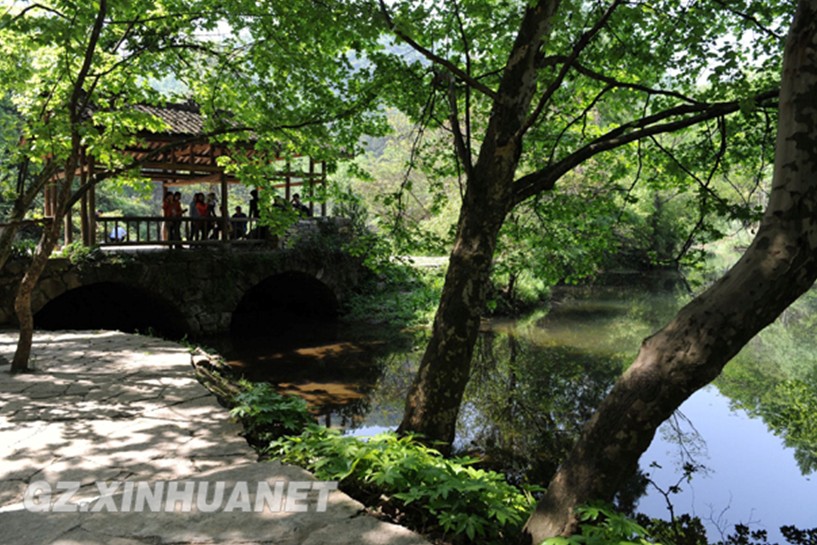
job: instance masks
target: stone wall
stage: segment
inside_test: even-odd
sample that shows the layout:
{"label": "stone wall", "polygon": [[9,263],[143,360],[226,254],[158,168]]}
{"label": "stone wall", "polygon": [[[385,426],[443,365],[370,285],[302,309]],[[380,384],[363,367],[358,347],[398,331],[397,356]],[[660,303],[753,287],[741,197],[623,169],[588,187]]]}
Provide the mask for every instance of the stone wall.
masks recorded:
{"label": "stone wall", "polygon": [[[271,277],[285,273],[300,273],[315,279],[328,287],[335,296],[337,305],[342,305],[348,295],[358,284],[362,270],[358,261],[339,251],[328,248],[261,249],[255,248],[221,247],[193,249],[126,252],[95,252],[87,259],[75,264],[66,259],[51,259],[33,296],[33,305],[35,313],[51,301],[74,289],[106,283],[136,288],[175,308],[185,320],[184,330],[192,335],[226,332],[230,327],[233,313],[247,292]],[[13,301],[17,286],[26,266],[25,260],[16,259],[9,262],[0,274],[0,327],[14,327]]]}

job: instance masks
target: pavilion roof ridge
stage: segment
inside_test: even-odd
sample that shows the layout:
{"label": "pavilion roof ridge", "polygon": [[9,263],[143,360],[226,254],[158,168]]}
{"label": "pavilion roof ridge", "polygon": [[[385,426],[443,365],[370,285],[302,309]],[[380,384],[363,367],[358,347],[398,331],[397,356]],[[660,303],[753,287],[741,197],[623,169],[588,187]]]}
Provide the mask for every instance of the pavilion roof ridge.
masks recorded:
{"label": "pavilion roof ridge", "polygon": [[[201,112],[201,106],[191,98],[181,102],[166,102],[161,105],[142,103],[132,106],[139,112],[146,113],[159,118],[169,127],[166,131],[156,132],[152,134],[167,134],[179,136],[201,136],[205,135],[204,127],[205,119]],[[231,114],[226,111],[218,111],[220,120],[229,125],[238,126],[231,118]],[[257,137],[253,132],[250,139]]]}

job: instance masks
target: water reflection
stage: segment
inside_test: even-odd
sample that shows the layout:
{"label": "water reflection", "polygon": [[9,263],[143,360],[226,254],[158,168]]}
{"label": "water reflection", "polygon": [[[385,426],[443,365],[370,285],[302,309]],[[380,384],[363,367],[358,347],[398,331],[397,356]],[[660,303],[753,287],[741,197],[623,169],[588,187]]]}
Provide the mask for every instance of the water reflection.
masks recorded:
{"label": "water reflection", "polygon": [[371,400],[388,359],[407,350],[407,341],[390,331],[372,332],[370,327],[346,325],[331,321],[320,322],[294,320],[262,336],[235,336],[206,339],[206,343],[223,356],[229,365],[240,374],[251,381],[264,381],[276,384],[281,392],[302,396],[314,408],[326,425],[350,428],[363,424],[364,416],[371,413]]}
{"label": "water reflection", "polygon": [[[464,399],[455,446],[458,450],[481,454],[487,466],[507,472],[514,480],[546,483],[571,446],[583,423],[587,420],[639,346],[642,339],[671,316],[677,306],[678,292],[642,290],[635,296],[630,289],[618,287],[565,289],[556,294],[553,305],[523,320],[486,320],[475,350],[473,374]],[[303,396],[315,407],[324,422],[362,435],[396,427],[400,423],[405,398],[426,340],[422,332],[401,335],[374,328],[304,322],[287,324],[287,329],[261,338],[233,339],[216,347],[236,369],[252,380],[264,380],[277,384],[282,391]]]}
{"label": "water reflection", "polygon": [[549,479],[574,442],[578,433],[620,373],[622,364],[619,359],[581,351],[569,346],[539,346],[511,333],[486,332],[480,338],[475,355],[473,372],[459,426],[458,447],[484,453],[491,467],[512,472],[519,480],[526,476],[533,482],[544,482]]}
{"label": "water reflection", "polygon": [[[687,295],[674,285],[645,290],[641,285],[562,290],[551,307],[522,320],[486,321],[474,352],[473,375],[467,390],[459,422],[456,446],[461,451],[482,455],[486,466],[504,471],[514,480],[546,483],[571,446],[583,426],[624,367],[631,362],[643,339],[671,319]],[[681,409],[689,421],[676,418],[678,425],[665,425],[642,462],[642,472],[619,494],[622,507],[637,507],[650,515],[668,517],[663,496],[646,487],[646,474],[665,489],[677,482],[687,461],[705,465],[711,472],[697,471],[691,482],[682,484],[683,494],[677,496],[676,512],[688,512],[713,520],[707,524],[713,542],[718,537],[718,523],[762,522],[774,540],[777,525],[794,524],[807,528],[817,520],[817,483],[791,474],[794,456],[758,421],[733,410],[739,406],[751,414],[763,416],[769,393],[789,379],[808,380],[817,373],[817,356],[812,355],[809,323],[800,332],[802,339],[780,344],[798,325],[772,326],[773,338],[757,340],[729,366],[717,384],[734,398],[731,404],[712,387],[694,396]],[[290,328],[285,335],[245,340],[217,348],[251,379],[275,382],[283,390],[306,397],[318,410],[324,423],[361,435],[395,428],[401,419],[405,396],[426,342],[420,333],[401,335],[364,325],[364,329],[344,326],[316,326],[313,322],[303,332]],[[793,422],[784,430],[796,447],[803,469],[813,469],[817,431],[811,437]],[[759,467],[747,458],[736,464],[738,443],[729,430],[739,430],[747,445],[739,449],[755,449],[756,459],[765,461]],[[767,500],[775,478],[782,484],[785,498],[774,498],[774,507]],[[787,327],[785,336],[773,327]],[[803,397],[813,394],[814,388],[804,390]],[[801,316],[812,316],[810,307]]]}

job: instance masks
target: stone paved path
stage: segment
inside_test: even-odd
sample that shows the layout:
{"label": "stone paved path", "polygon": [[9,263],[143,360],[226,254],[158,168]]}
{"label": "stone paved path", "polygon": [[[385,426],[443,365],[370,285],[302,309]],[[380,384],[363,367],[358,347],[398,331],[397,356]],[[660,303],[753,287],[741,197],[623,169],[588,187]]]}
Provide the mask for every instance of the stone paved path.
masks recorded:
{"label": "stone paved path", "polygon": [[[83,545],[284,544],[427,545],[426,541],[412,532],[361,513],[361,505],[339,491],[330,492],[326,512],[319,512],[321,492],[310,492],[307,499],[292,502],[307,512],[275,512],[267,507],[261,512],[242,512],[243,499],[253,506],[259,481],[274,486],[309,488],[315,478],[299,468],[273,463],[259,463],[222,406],[195,380],[188,351],[178,345],[158,339],[114,332],[45,332],[35,336],[33,355],[35,374],[10,375],[7,361],[0,365],[0,545]],[[173,503],[175,510],[124,512],[122,506],[137,505],[123,494],[128,480],[136,487],[149,485],[154,492],[159,481],[191,481],[198,492],[205,482],[212,492],[218,482],[224,482],[224,498],[215,512],[201,512],[195,505],[186,513],[183,501]],[[25,507],[41,508],[53,504],[62,491],[55,489],[65,480],[82,484],[67,506],[75,512],[34,511]],[[10,361],[16,344],[16,333],[0,331],[0,357]],[[30,483],[44,481],[53,491],[50,504],[41,497],[25,499]],[[113,492],[111,499],[100,498],[99,482]],[[241,481],[248,483],[249,498],[241,494]],[[232,510],[228,496],[235,494]]]}

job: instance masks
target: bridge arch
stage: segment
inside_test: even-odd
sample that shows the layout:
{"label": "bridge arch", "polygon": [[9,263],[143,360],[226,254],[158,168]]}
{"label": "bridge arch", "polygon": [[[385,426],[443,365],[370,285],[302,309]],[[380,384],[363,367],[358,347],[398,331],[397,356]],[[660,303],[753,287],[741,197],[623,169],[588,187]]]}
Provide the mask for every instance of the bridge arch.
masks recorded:
{"label": "bridge arch", "polygon": [[269,334],[285,334],[291,325],[310,321],[327,322],[335,319],[339,311],[338,297],[333,289],[310,273],[292,270],[270,275],[245,291],[232,314],[230,330],[233,334],[246,335]]}
{"label": "bridge arch", "polygon": [[115,329],[127,332],[137,332],[145,333],[150,331],[167,338],[181,338],[190,332],[186,317],[176,306],[160,295],[134,284],[108,281],[101,281],[66,290],[43,305],[35,314],[35,328],[50,330],[63,329]]}
{"label": "bridge arch", "polygon": [[[168,337],[182,336],[199,337],[262,328],[280,330],[288,321],[315,322],[325,329],[360,280],[362,269],[358,260],[339,251],[306,252],[287,249],[266,250],[262,248],[250,250],[238,248],[227,251],[174,251],[106,252],[91,261],[77,264],[65,259],[50,260],[32,297],[32,306],[38,318],[38,327],[87,327],[169,331]],[[27,265],[26,260],[11,260],[0,272],[0,327],[17,325],[13,305],[17,288]],[[127,315],[151,318],[133,321]],[[120,311],[118,316],[110,317],[114,309]]]}

